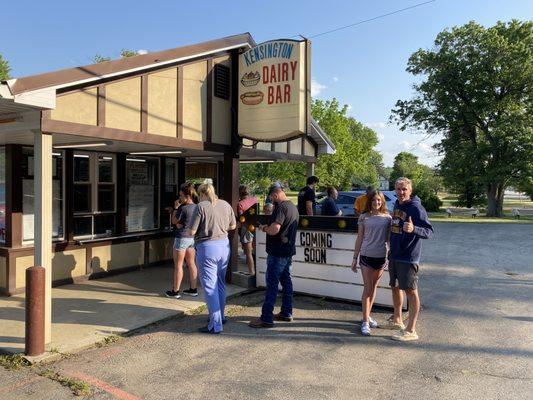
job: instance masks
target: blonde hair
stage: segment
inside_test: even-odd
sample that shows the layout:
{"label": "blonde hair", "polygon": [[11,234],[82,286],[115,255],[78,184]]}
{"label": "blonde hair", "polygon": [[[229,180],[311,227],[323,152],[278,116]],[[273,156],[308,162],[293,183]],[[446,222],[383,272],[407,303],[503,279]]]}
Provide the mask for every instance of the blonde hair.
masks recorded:
{"label": "blonde hair", "polygon": [[200,196],[202,195],[206,197],[213,204],[216,202],[217,198],[213,185],[209,183],[204,183],[199,186],[197,191]]}
{"label": "blonde hair", "polygon": [[412,187],[412,182],[409,178],[405,177],[399,177],[395,182],[395,188],[398,184],[403,183],[404,183],[409,186]]}
{"label": "blonde hair", "polygon": [[388,211],[386,201],[384,195],[379,191],[373,191],[368,195],[364,210],[363,212],[365,213],[369,213],[372,209],[372,202],[373,200],[376,196],[380,198],[382,203],[380,209],[377,211],[382,214],[388,213]]}

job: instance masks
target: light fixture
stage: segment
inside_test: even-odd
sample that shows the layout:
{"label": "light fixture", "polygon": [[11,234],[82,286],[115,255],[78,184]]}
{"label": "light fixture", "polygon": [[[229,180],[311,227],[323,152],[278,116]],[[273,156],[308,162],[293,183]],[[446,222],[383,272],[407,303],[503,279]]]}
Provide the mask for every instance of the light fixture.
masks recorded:
{"label": "light fixture", "polygon": [[126,161],[135,162],[145,162],[147,161],[143,159],[127,158],[126,157]]}
{"label": "light fixture", "polygon": [[87,142],[73,143],[61,145],[53,145],[53,148],[61,149],[76,148],[98,147],[99,147],[111,145],[114,143],[111,141],[106,141],[102,142]]}
{"label": "light fixture", "polygon": [[135,155],[157,155],[176,154],[180,154],[183,152],[181,151],[146,151],[144,152],[131,152],[128,154]]}

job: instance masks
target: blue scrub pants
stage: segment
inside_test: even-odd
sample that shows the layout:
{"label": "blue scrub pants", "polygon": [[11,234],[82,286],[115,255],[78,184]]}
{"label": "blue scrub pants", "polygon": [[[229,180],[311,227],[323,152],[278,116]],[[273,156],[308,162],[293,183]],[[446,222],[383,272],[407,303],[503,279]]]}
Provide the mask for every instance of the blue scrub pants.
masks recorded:
{"label": "blue scrub pants", "polygon": [[226,293],[225,278],[230,256],[230,246],[228,238],[221,240],[209,240],[201,242],[196,245],[196,263],[198,267],[200,281],[203,288],[209,315],[208,329],[220,332],[223,330],[222,324],[226,299]]}

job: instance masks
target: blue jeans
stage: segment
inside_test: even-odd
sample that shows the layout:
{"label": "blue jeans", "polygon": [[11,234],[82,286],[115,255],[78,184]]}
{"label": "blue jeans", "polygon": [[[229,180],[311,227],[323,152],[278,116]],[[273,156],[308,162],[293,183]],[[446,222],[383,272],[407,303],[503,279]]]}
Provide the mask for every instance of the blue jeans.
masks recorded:
{"label": "blue jeans", "polygon": [[208,328],[217,332],[222,332],[222,322],[224,318],[224,312],[226,300],[226,292],[225,279],[230,253],[230,247],[228,238],[221,240],[210,240],[198,243],[196,246],[196,263],[198,267],[200,281],[203,288],[209,315],[209,319]]}
{"label": "blue jeans", "polygon": [[269,255],[267,257],[266,284],[266,292],[265,299],[262,310],[261,320],[267,323],[273,323],[273,311],[275,304],[278,291],[278,285],[281,283],[283,291],[281,311],[281,315],[287,317],[292,316],[292,311],[293,289],[291,275],[292,256],[290,257],[280,257]]}

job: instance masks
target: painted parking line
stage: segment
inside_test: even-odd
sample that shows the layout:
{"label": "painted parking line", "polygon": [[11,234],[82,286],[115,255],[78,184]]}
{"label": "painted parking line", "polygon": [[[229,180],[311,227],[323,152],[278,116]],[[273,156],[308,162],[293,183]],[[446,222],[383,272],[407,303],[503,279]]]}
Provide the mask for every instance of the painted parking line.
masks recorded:
{"label": "painted parking line", "polygon": [[134,395],[128,393],[112,385],[97,378],[79,371],[69,372],[62,371],[65,375],[82,380],[89,384],[93,386],[101,389],[112,395],[117,398],[123,400],[143,400],[143,399]]}
{"label": "painted parking line", "polygon": [[0,395],[4,394],[8,394],[13,392],[19,389],[41,380],[44,380],[45,378],[41,376],[35,376],[33,377],[25,380],[12,385],[0,388]]}

